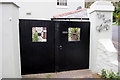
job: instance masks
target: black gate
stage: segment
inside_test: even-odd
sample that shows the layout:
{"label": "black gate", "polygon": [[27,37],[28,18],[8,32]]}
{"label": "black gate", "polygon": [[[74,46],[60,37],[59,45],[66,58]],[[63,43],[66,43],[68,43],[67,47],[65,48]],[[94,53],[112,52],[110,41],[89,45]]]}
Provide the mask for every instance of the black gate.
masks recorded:
{"label": "black gate", "polygon": [[20,42],[21,60],[21,66],[22,74],[28,74],[43,73],[61,71],[72,70],[81,69],[85,69],[89,68],[89,45],[90,27],[90,23],[88,22],[81,22],[63,21],[54,21],[36,20],[20,20]]}

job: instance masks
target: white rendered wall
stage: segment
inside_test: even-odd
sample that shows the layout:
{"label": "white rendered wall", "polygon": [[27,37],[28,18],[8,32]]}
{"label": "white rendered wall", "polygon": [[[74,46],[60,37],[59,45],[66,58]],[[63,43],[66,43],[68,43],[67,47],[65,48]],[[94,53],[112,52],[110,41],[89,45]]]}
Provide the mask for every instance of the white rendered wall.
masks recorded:
{"label": "white rendered wall", "polygon": [[[97,18],[97,12],[93,12],[92,14],[90,14],[91,19],[90,17],[91,25],[91,30],[90,28],[91,32],[90,30],[91,38],[90,36],[91,40],[90,38],[91,44],[90,46],[91,50],[90,54],[91,52],[90,57],[91,57],[90,60],[90,65],[91,63],[90,68],[93,68],[94,69],[95,64],[96,66],[96,61],[97,57],[95,56],[99,55],[97,53],[97,45],[98,47],[97,43],[98,45],[98,40],[101,39],[110,39],[111,41],[112,37],[112,28],[111,26],[109,31],[98,32],[96,29],[97,25],[100,25],[101,24],[99,20]],[[107,17],[109,17],[108,14],[112,16],[111,14],[113,13],[107,12],[103,12],[101,13],[105,13]]]}
{"label": "white rendered wall", "polygon": [[[106,1],[96,1],[96,2],[92,4],[90,9],[89,12],[90,14],[89,15],[91,24],[90,31],[91,29],[90,34],[90,70],[91,70],[96,73],[100,73],[102,69],[106,69],[111,70],[111,68],[114,72],[118,72],[118,65],[117,52],[114,46],[113,47],[112,38],[112,19],[114,8],[114,6],[110,3],[112,2]],[[103,27],[106,25],[110,26],[109,27],[109,28],[107,31],[105,27],[104,29]],[[102,24],[102,29],[100,32],[97,30],[101,28],[97,26],[100,26]],[[112,54],[112,58],[111,56]]]}
{"label": "white rendered wall", "polygon": [[2,77],[2,4],[0,2],[0,80]]}
{"label": "white rendered wall", "polygon": [[100,39],[97,44],[98,44],[97,49],[97,54],[96,58],[97,56],[96,63],[96,64],[93,71],[94,72],[101,74],[101,70],[104,69],[108,70],[112,70],[112,71],[117,73],[118,71],[118,54],[115,48],[114,47],[114,46],[111,40],[109,39]]}
{"label": "white rendered wall", "polygon": [[[51,1],[46,0],[36,1],[37,0],[33,1],[34,0],[29,1],[25,0],[27,1],[24,1],[18,4],[20,4],[20,18],[30,18],[34,19],[32,18],[39,19],[44,18],[45,19],[49,19],[54,16],[60,14],[76,10],[78,6],[82,6],[80,7],[84,8],[84,3],[85,5],[84,0],[67,0],[68,2],[68,6],[63,8],[57,7],[57,0],[49,0]],[[26,13],[29,13],[27,12],[31,12],[31,15],[26,15]]]}
{"label": "white rendered wall", "polygon": [[9,3],[5,4],[6,3],[2,4],[2,78],[19,78],[21,77],[20,66],[21,66],[20,63],[20,53],[19,48],[20,50],[19,45],[19,33],[18,35],[19,31],[19,14],[18,7],[12,4],[13,3]]}

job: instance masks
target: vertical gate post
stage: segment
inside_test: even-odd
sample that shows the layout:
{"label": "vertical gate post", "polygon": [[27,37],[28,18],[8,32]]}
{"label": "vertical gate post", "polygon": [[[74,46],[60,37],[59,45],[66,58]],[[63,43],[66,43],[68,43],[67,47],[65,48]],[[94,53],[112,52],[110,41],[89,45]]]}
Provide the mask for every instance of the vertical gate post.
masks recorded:
{"label": "vertical gate post", "polygon": [[2,78],[19,78],[21,77],[20,68],[20,53],[19,48],[20,50],[19,43],[19,8],[18,10],[19,6],[18,7],[15,3],[11,2],[2,2],[0,3],[2,6]]}
{"label": "vertical gate post", "polygon": [[112,20],[114,8],[113,4],[109,1],[97,1],[90,6],[89,15],[91,24],[90,28],[91,26],[90,33],[91,33],[90,38],[90,67],[89,65],[90,70],[94,71],[92,72],[100,73],[102,69],[106,69],[110,70],[111,69],[116,72],[117,72],[118,69],[117,52],[113,45],[112,40]]}
{"label": "vertical gate post", "polygon": [[2,79],[2,4],[0,2],[0,80]]}

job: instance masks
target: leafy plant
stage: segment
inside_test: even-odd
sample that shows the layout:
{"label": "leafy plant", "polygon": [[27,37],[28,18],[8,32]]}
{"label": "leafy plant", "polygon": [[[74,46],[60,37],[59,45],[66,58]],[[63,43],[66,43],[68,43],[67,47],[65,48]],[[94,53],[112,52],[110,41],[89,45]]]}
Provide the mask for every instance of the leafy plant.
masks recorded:
{"label": "leafy plant", "polygon": [[107,70],[103,69],[100,71],[102,72],[101,77],[102,78],[110,80],[120,80],[120,78],[119,73],[116,73],[111,70]]}
{"label": "leafy plant", "polygon": [[120,2],[118,2],[118,3],[113,14],[113,22],[116,22],[119,26],[120,24]]}
{"label": "leafy plant", "polygon": [[36,31],[33,35],[32,40],[34,42],[38,42],[38,33]]}

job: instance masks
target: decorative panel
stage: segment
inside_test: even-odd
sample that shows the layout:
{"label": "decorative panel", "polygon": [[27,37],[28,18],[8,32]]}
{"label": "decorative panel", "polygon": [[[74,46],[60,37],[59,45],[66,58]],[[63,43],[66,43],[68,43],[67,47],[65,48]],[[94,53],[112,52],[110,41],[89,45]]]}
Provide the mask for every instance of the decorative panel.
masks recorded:
{"label": "decorative panel", "polygon": [[45,27],[32,27],[32,42],[47,42],[47,28]]}
{"label": "decorative panel", "polygon": [[80,28],[68,28],[68,41],[80,41]]}

